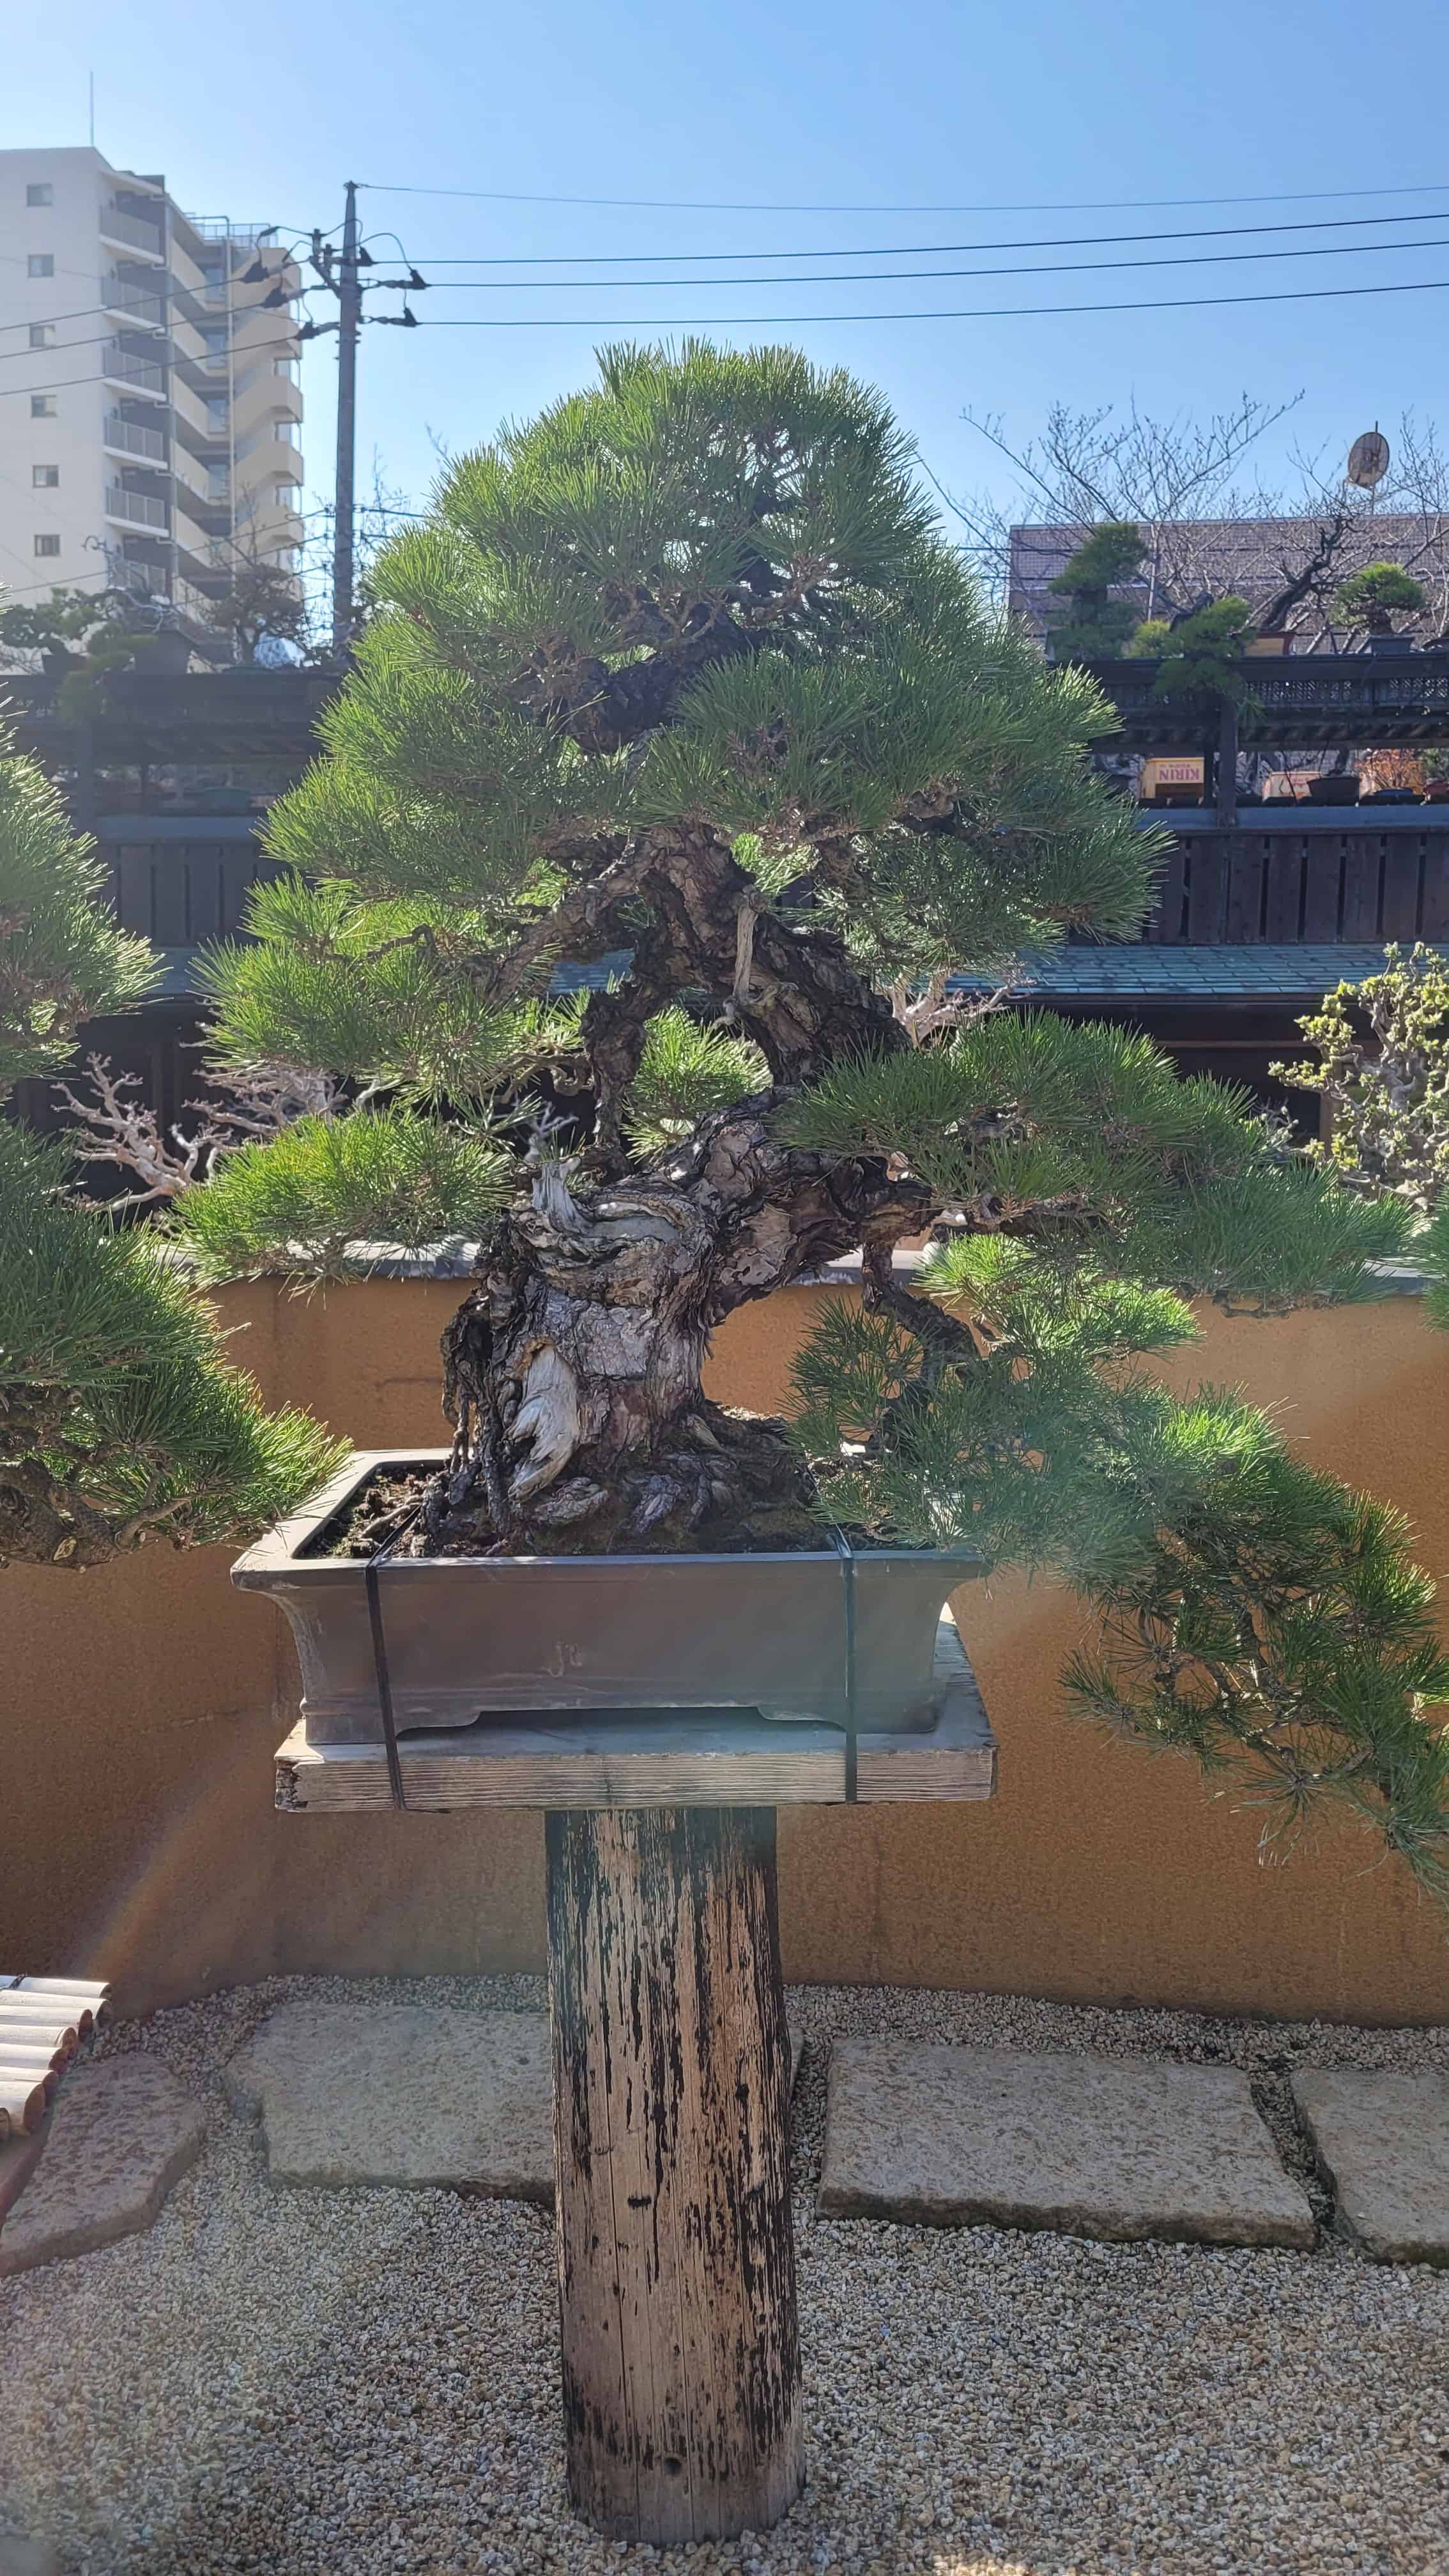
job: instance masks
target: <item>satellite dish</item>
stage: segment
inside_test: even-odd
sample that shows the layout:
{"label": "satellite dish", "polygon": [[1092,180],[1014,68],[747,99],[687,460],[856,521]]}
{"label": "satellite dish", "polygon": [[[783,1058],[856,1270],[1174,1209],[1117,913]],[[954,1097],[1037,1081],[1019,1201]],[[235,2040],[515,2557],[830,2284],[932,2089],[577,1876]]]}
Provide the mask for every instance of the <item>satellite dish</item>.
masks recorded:
{"label": "satellite dish", "polygon": [[1347,480],[1361,488],[1373,488],[1387,472],[1391,460],[1388,440],[1376,428],[1357,437],[1350,451],[1347,467]]}

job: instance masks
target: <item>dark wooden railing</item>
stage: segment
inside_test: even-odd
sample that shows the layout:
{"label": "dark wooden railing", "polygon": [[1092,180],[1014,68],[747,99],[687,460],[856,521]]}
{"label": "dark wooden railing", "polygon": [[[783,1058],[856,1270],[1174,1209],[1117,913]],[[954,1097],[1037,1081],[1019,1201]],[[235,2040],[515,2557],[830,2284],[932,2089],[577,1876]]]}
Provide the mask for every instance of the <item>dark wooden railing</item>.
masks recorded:
{"label": "dark wooden railing", "polygon": [[[1249,658],[1243,670],[1251,695],[1241,714],[1239,731],[1242,744],[1293,748],[1449,743],[1449,649],[1392,656],[1361,653]],[[1202,716],[1154,697],[1156,665],[1149,659],[1114,659],[1089,666],[1121,719],[1121,730],[1103,739],[1104,746],[1132,750],[1199,750],[1206,730]]]}
{"label": "dark wooden railing", "polygon": [[1406,829],[1396,815],[1394,826],[1374,828],[1363,822],[1325,829],[1323,817],[1301,830],[1282,828],[1181,829],[1167,863],[1157,906],[1143,934],[1148,941],[1171,943],[1365,943],[1449,940],[1449,820]]}
{"label": "dark wooden railing", "polygon": [[113,842],[107,833],[100,846],[109,869],[111,896],[122,928],[145,936],[164,949],[186,948],[233,935],[240,929],[248,889],[255,882],[281,873],[252,837],[208,838],[204,821],[196,824],[196,838],[145,838],[146,817],[134,819],[136,837]]}
{"label": "dark wooden railing", "polygon": [[[1179,817],[1157,900],[1142,936],[1153,943],[1312,944],[1449,941],[1449,820],[1418,823],[1419,809],[1376,825],[1315,815],[1296,829],[1291,823],[1212,829]],[[250,884],[280,872],[255,839],[248,818],[195,819],[113,816],[100,823],[100,840],[119,922],[167,949],[189,948],[238,932]]]}

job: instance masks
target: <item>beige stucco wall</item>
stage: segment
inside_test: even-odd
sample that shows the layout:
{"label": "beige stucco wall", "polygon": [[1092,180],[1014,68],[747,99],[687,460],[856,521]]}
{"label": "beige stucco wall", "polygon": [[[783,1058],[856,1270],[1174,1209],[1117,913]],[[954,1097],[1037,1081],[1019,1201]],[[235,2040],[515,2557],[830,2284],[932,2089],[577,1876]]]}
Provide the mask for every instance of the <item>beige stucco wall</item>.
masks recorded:
{"label": "beige stucco wall", "polygon": [[[156,1552],[80,1577],[15,1570],[0,1578],[0,1967],[106,1969],[138,2006],[283,1969],[369,1972],[531,1967],[542,1963],[541,1822],[535,1815],[284,1818],[271,1810],[271,1752],[292,1719],[296,1682],[284,1622],[266,1603],[230,1590],[226,1551]],[[1351,1828],[1320,1832],[1284,1863],[1261,1865],[1256,1817],[1208,1794],[1194,1766],[1121,1749],[1064,1715],[1055,1676],[1083,1621],[1079,1607],[1055,1589],[1008,1578],[966,1588],[957,1608],[1001,1745],[1001,1793],[990,1806],[785,1810],[780,1823],[782,1933],[789,1976],[1017,1990],[1058,1997],[1386,2021],[1449,2020],[1449,1922]],[[1430,1568],[1449,1576],[1449,1348],[1410,1299],[1264,1325],[1213,1317],[1205,1345],[1172,1363],[1173,1380],[1236,1381],[1273,1406],[1308,1455],[1406,1508]],[[297,1297],[266,1286],[224,1292],[224,1316],[269,1395],[304,1400],[362,1445],[438,1441],[436,1340],[459,1292],[450,1283],[372,1281]],[[798,1289],[737,1315],[718,1338],[710,1389],[725,1400],[770,1409],[782,1403],[789,1358],[825,1292]]]}

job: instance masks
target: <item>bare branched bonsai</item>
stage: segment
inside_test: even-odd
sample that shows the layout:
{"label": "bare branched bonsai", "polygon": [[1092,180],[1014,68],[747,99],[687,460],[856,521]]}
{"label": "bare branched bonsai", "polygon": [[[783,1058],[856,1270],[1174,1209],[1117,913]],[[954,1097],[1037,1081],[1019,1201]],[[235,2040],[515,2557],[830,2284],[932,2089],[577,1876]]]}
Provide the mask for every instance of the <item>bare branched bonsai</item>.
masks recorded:
{"label": "bare branched bonsai", "polygon": [[1449,1193],[1449,969],[1438,951],[1418,943],[1408,954],[1391,944],[1381,972],[1354,986],[1341,984],[1325,998],[1321,1010],[1298,1021],[1299,1029],[1316,1050],[1316,1062],[1274,1066],[1273,1071],[1290,1085],[1322,1097],[1327,1134],[1308,1151],[1348,1187],[1366,1196],[1394,1195],[1423,1217],[1431,1214]]}
{"label": "bare branched bonsai", "polygon": [[[390,545],[374,576],[380,607],[325,729],[326,755],[271,816],[270,849],[296,871],[257,893],[248,944],[214,961],[212,1057],[318,1065],[367,1089],[370,1105],[231,1155],[170,1221],[213,1270],[288,1262],[310,1238],[330,1263],[346,1228],[395,1240],[441,1221],[480,1238],[476,1283],[444,1340],[452,1454],[398,1543],[406,1554],[545,1554],[819,1545],[829,1521],[861,1543],[975,1544],[989,1560],[1049,1566],[1103,1605],[1107,1650],[1073,1676],[1083,1703],[1147,1738],[1242,1762],[1292,1815],[1322,1792],[1375,1816],[1426,1877],[1443,1860],[1446,1754],[1423,1709],[1449,1691],[1429,1603],[1391,1513],[1350,1503],[1237,1398],[1171,1399],[1141,1362],[1195,1335],[1188,1294],[1259,1313],[1376,1293],[1372,1263],[1401,1244],[1408,1216],[1278,1160],[1241,1094],[1188,1080],[1134,1036],[1001,1009],[919,1037],[888,997],[973,967],[990,991],[1002,961],[1070,935],[1132,936],[1147,906],[1157,849],[1086,758],[1111,717],[1089,678],[1047,670],[1022,635],[988,617],[913,476],[910,451],[878,396],[785,350],[740,353],[609,351],[597,385],[451,467],[433,520]],[[730,1412],[702,1392],[711,1333],[733,1310],[863,1251],[863,1299],[836,1304],[800,1359],[792,1425]],[[949,1215],[951,1231],[918,1273],[896,1256]]]}

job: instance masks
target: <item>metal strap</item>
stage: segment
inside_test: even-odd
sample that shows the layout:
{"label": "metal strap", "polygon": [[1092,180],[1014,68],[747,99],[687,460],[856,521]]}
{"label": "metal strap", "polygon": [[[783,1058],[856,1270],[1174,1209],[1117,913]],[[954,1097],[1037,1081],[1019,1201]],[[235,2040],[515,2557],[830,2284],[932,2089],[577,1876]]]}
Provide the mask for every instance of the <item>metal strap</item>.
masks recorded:
{"label": "metal strap", "polygon": [[395,1809],[406,1810],[406,1801],[400,1761],[380,1596],[379,1567],[394,1542],[389,1540],[366,1562],[365,1585],[369,1614],[378,1698],[382,1721],[389,1778]]}
{"label": "metal strap", "polygon": [[846,1701],[845,1802],[851,1804],[858,1803],[858,1724],[857,1701],[855,1569],[854,1552],[843,1532],[832,1527],[831,1538],[841,1559],[843,1591]]}

